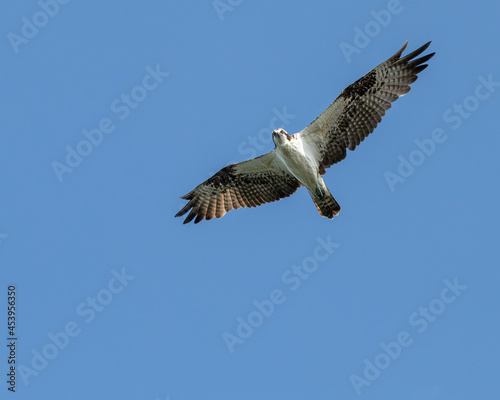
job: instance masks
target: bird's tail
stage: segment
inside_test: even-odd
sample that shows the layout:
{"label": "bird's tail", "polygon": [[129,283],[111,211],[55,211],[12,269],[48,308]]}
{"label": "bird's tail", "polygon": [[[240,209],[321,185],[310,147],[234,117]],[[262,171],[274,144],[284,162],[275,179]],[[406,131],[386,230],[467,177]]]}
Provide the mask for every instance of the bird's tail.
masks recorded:
{"label": "bird's tail", "polygon": [[321,215],[330,219],[333,219],[334,216],[338,215],[341,209],[339,205],[324,183],[318,186],[314,192],[310,191],[310,194],[320,214]]}

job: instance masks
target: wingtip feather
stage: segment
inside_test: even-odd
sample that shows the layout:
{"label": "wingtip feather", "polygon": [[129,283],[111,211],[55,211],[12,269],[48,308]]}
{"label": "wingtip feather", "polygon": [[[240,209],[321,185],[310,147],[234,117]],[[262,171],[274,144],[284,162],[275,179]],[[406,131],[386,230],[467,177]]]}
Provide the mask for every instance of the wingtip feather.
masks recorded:
{"label": "wingtip feather", "polygon": [[186,224],[192,221],[197,214],[197,210],[194,208],[193,208],[184,221],[183,224]]}
{"label": "wingtip feather", "polygon": [[399,59],[399,58],[403,52],[406,48],[408,44],[408,40],[407,40],[398,52],[391,57],[393,59]]}
{"label": "wingtip feather", "polygon": [[412,52],[400,59],[399,62],[407,62],[411,60],[422,53],[423,52],[428,48],[431,42],[429,42],[418,48]]}

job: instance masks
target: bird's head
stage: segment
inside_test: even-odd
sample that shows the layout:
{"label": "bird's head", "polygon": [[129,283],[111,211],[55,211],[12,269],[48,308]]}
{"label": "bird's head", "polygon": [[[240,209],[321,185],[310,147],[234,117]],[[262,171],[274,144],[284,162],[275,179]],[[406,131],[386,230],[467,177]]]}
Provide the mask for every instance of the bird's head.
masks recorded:
{"label": "bird's head", "polygon": [[278,146],[284,143],[289,140],[289,137],[287,133],[284,129],[278,128],[280,129],[275,129],[272,133],[272,139],[276,146]]}

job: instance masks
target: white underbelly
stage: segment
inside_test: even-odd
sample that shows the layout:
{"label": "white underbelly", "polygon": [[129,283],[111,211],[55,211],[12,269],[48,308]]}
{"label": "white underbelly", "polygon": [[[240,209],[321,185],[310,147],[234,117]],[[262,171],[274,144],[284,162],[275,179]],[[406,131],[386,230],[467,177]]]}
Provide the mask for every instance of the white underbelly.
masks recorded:
{"label": "white underbelly", "polygon": [[293,175],[308,189],[314,189],[319,181],[318,167],[315,162],[316,161],[307,156],[301,147],[294,145],[288,145],[279,149],[279,156],[290,172]]}

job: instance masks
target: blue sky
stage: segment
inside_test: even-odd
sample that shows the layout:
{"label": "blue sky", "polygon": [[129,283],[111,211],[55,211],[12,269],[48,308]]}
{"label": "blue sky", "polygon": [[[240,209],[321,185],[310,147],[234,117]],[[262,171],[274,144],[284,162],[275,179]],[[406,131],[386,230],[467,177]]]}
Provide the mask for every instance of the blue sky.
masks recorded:
{"label": "blue sky", "polygon": [[[3,192],[0,201],[0,249],[3,340],[0,371],[8,374],[7,286],[16,286],[16,389],[18,399],[70,398],[171,399],[489,399],[498,397],[498,294],[499,159],[500,61],[498,47],[500,6],[487,1],[464,6],[451,1],[374,1],[367,5],[344,1],[218,1],[166,2],[29,0],[1,6],[2,35],[0,169]],[[229,212],[223,219],[187,225],[173,217],[185,201],[178,199],[225,165],[267,152],[273,147],[268,134],[272,119],[280,115],[281,126],[292,134],[302,129],[330,104],[343,88],[395,53],[409,39],[408,52],[429,41],[436,54],[409,94],[395,103],[375,132],[341,163],[329,169],[324,179],[343,210],[333,221],[321,217],[304,188],[289,198],[257,208]]]}

